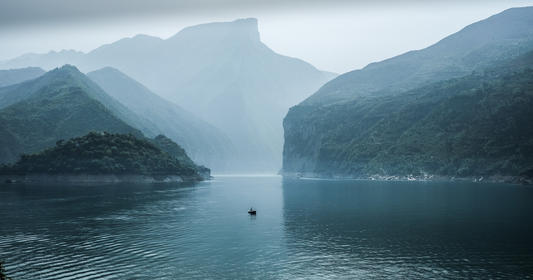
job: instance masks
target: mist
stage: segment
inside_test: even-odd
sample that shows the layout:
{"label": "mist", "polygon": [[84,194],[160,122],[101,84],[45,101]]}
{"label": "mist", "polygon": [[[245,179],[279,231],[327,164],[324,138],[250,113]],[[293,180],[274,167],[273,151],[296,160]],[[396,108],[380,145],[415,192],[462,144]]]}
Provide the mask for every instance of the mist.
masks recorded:
{"label": "mist", "polygon": [[[165,39],[172,36],[185,27],[209,22],[224,21],[253,17],[259,19],[259,30],[263,42],[278,53],[302,59],[322,70],[339,73],[361,68],[370,63],[388,58],[413,49],[422,49],[469,24],[511,7],[530,5],[532,1],[451,1],[444,3],[437,1],[290,1],[270,1],[266,3],[259,1],[153,1],[149,3],[142,1],[129,2],[125,6],[120,0],[105,4],[101,1],[80,4],[74,1],[41,1],[34,3],[12,0],[3,2],[0,19],[0,62],[27,53],[43,53],[65,49],[88,52],[104,44],[108,44],[125,37],[132,37],[138,34],[145,34]],[[56,9],[57,5],[65,8]]]}
{"label": "mist", "polygon": [[530,279],[533,274],[533,31],[533,1],[341,0],[41,0],[0,0],[0,242],[0,279],[493,279]]}
{"label": "mist", "polygon": [[0,69],[36,67],[49,71],[67,64],[86,74],[113,99],[125,107],[113,106],[107,107],[122,116],[127,125],[139,130],[147,137],[167,136],[183,148],[195,163],[207,166],[217,173],[278,173],[282,168],[285,132],[284,119],[291,108],[310,98],[329,81],[337,76],[407,52],[426,48],[472,23],[484,19],[509,7],[527,4],[527,1],[513,2],[464,2],[454,1],[446,3],[408,1],[404,2],[380,1],[374,3],[345,1],[274,2],[202,1],[193,3],[182,1],[158,1],[153,4],[137,1],[125,3],[120,1],[107,5],[99,1],[81,4],[58,0],[31,5],[25,1],[4,3],[0,31],[3,42],[0,46]]}

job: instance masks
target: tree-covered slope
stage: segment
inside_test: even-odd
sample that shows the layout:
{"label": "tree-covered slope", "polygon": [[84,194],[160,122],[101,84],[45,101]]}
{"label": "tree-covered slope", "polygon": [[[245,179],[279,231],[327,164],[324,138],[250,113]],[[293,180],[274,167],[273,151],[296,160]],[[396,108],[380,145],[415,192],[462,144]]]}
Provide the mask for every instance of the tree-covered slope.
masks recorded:
{"label": "tree-covered slope", "polygon": [[531,131],[524,122],[531,116],[526,106],[531,106],[530,70],[532,66],[533,32],[533,7],[510,9],[469,26],[426,49],[411,52],[344,74],[329,82],[307,100],[292,108],[284,119],[285,142],[283,156],[283,172],[288,173],[304,173],[315,176],[336,176],[365,177],[376,174],[402,176],[427,173],[448,176],[500,175],[518,176],[531,169],[530,146]]}
{"label": "tree-covered slope", "polygon": [[468,26],[458,32],[447,37],[425,49],[412,51],[380,62],[372,63],[362,69],[346,73],[329,82],[304,102],[302,104],[319,106],[327,104],[350,101],[363,96],[372,96],[396,94],[437,81],[464,76],[477,69],[483,69],[496,61],[516,57],[533,49],[533,7],[526,7],[522,8],[513,8]]}
{"label": "tree-covered slope", "polygon": [[58,141],[54,147],[35,154],[22,156],[20,160],[10,166],[5,166],[0,169],[0,174],[15,175],[46,174],[88,174],[137,175],[145,175],[163,179],[167,176],[178,176],[191,180],[203,180],[198,168],[181,150],[179,159],[165,152],[149,141],[141,139],[131,134],[111,134],[103,132],[93,132],[81,137],[74,138],[66,141]]}
{"label": "tree-covered slope", "polygon": [[194,169],[203,176],[209,176],[209,169],[197,166],[187,155],[184,149],[163,135],[159,135],[153,139],[146,138],[141,131],[128,124],[121,117],[130,116],[129,120],[133,121],[140,118],[97,86],[73,66],[65,66],[49,72],[36,79],[6,87],[0,89],[0,163],[13,163],[23,154],[33,154],[54,146],[56,142],[75,137],[79,137],[94,131],[112,133],[129,134],[136,137],[142,141],[147,141],[180,162],[181,166]]}
{"label": "tree-covered slope", "polygon": [[519,176],[533,172],[533,133],[531,109],[533,105],[533,52],[515,59],[497,64],[497,66],[459,78],[438,82],[393,96],[359,98],[353,101],[329,106],[310,106],[300,105],[291,109],[284,122],[285,130],[284,173],[306,173],[321,176],[342,176],[365,177],[373,175],[396,175],[401,176],[426,174],[463,177],[478,176]]}
{"label": "tree-covered slope", "polygon": [[28,67],[24,68],[4,70],[0,70],[0,87],[3,87],[11,85],[20,83],[24,81],[30,80],[38,77],[45,73],[45,71],[38,67]]}
{"label": "tree-covered slope", "polygon": [[50,91],[56,91],[65,87],[78,88],[90,98],[100,103],[114,115],[129,125],[138,129],[148,136],[152,137],[158,134],[151,128],[155,126],[147,120],[137,115],[108,94],[75,67],[70,65],[65,65],[61,67],[54,69],[35,79],[26,81],[18,84],[0,88],[0,109],[24,100],[36,97],[44,93],[45,94]]}
{"label": "tree-covered slope", "polygon": [[219,170],[224,168],[225,162],[234,150],[231,143],[221,131],[173,103],[160,97],[138,82],[117,70],[113,68],[108,67],[88,73],[87,76],[95,82],[107,93],[137,115],[151,122],[153,125],[152,129],[167,136],[187,150],[187,153],[197,162]]}
{"label": "tree-covered slope", "polygon": [[66,80],[62,83],[52,83],[35,90],[32,95],[0,110],[0,138],[3,144],[0,153],[0,162],[14,162],[21,153],[34,153],[54,145],[56,141],[84,135],[91,131],[105,131],[117,133],[131,133],[142,137],[141,132],[127,124],[112,113],[109,109],[93,98],[82,88]]}

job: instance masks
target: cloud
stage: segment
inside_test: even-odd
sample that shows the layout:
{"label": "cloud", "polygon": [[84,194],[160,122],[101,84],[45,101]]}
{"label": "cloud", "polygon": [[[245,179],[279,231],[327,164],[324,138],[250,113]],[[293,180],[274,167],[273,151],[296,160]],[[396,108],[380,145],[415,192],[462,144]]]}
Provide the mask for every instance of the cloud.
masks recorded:
{"label": "cloud", "polygon": [[378,0],[373,1],[363,0],[235,0],[154,0],[150,1],[144,0],[37,0],[2,0],[0,4],[0,28],[8,28],[12,26],[31,25],[47,23],[60,23],[78,21],[84,21],[117,19],[125,17],[145,17],[161,15],[178,14],[184,15],[197,14],[208,11],[209,12],[258,9],[288,9],[292,8],[301,9],[323,6],[328,7],[343,4],[370,5],[381,4],[404,4],[440,2],[436,0],[412,0],[408,1]]}
{"label": "cloud", "polygon": [[[12,25],[18,25],[37,24],[47,22],[64,22],[82,20],[112,19],[119,17],[138,17],[169,14],[183,14],[196,13],[207,10],[226,10],[267,6],[283,6],[285,1],[233,0],[156,0],[152,1],[140,0],[43,0],[36,1],[34,0],[3,0],[0,5],[0,26],[5,27]],[[311,0],[311,2],[321,2],[323,1]],[[294,2],[304,2],[302,1],[291,1]]]}

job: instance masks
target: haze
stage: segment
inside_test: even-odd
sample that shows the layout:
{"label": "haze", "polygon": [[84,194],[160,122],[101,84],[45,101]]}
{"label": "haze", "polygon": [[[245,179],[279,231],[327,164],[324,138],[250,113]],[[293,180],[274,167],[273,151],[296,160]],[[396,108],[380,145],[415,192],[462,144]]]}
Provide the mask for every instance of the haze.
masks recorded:
{"label": "haze", "polygon": [[443,279],[530,279],[533,274],[533,42],[533,1],[341,0],[0,0],[0,214],[0,279]]}
{"label": "haze", "polygon": [[[77,2],[59,0],[34,2],[9,0],[3,2],[0,12],[0,60],[10,59],[28,52],[43,53],[53,50],[72,49],[87,52],[101,45],[138,34],[147,34],[163,38],[168,38],[187,26],[208,22],[233,20],[237,18],[256,17],[258,21],[262,41],[278,53],[303,59],[322,70],[340,73],[363,67],[369,63],[385,59],[407,51],[426,47],[472,23],[511,7],[531,5],[532,1],[482,1],[437,3],[433,1],[427,3],[382,1],[372,4],[362,1],[294,1],[287,3],[283,1],[270,1],[266,4],[258,1],[194,1],[158,1],[154,4],[140,1],[116,1],[111,4],[103,1]],[[63,9],[51,9],[60,5]]]}

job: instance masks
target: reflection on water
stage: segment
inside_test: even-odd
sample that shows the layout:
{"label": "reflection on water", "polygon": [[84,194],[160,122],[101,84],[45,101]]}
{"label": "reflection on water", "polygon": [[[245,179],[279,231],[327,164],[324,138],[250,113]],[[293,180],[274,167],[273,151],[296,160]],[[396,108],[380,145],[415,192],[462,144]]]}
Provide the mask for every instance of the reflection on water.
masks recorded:
{"label": "reflection on water", "polygon": [[[0,185],[0,212],[2,219],[0,230],[0,259],[5,260],[8,272],[15,279],[136,279],[147,277],[154,279],[194,278],[199,279],[262,279],[445,278],[526,278],[533,273],[533,218],[533,189],[519,186],[448,183],[409,183],[350,181],[283,180],[279,177],[223,177],[213,181],[196,184],[160,184],[80,186],[42,186]],[[258,210],[257,216],[249,216],[246,211],[252,206]]]}
{"label": "reflection on water", "polygon": [[284,207],[284,218],[288,251],[303,258],[296,258],[292,264],[301,268],[303,278],[307,274],[345,278],[403,278],[408,279],[447,278],[454,279],[521,278],[533,276],[533,190],[525,187],[463,183],[442,183],[286,180],[283,187]]}

